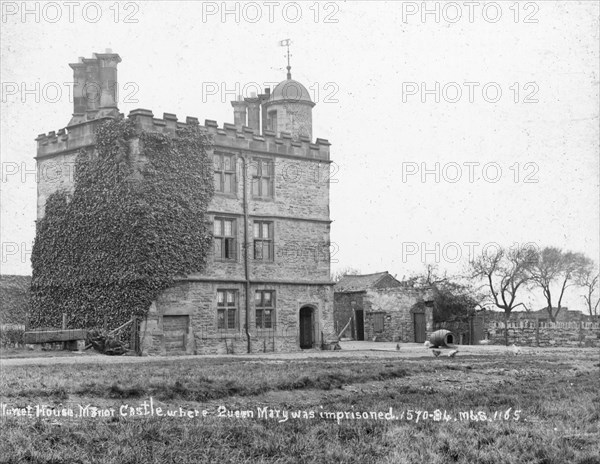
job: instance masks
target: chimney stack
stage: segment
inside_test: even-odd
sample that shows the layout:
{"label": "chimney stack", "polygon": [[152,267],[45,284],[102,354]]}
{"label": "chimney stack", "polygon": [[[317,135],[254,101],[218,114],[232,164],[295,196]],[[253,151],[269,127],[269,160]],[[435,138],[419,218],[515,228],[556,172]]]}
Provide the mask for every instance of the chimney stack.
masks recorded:
{"label": "chimney stack", "polygon": [[83,62],[83,57],[80,57],[78,63],[72,63],[68,65],[73,69],[73,95],[74,105],[72,118],[68,125],[76,124],[85,120],[87,106],[86,99],[84,95],[84,88],[86,80],[85,65]]}
{"label": "chimney stack", "polygon": [[73,92],[74,100],[73,116],[68,126],[76,124],[101,117],[112,117],[118,115],[117,98],[117,66],[121,59],[118,54],[113,53],[108,48],[104,54],[94,53],[92,59],[80,58],[78,63],[68,64],[73,70],[74,88]]}
{"label": "chimney stack", "polygon": [[83,58],[84,68],[84,76],[85,80],[83,90],[83,95],[86,102],[86,120],[95,119],[98,110],[101,91],[101,88],[98,75],[98,64],[97,60],[93,58],[91,59]]}
{"label": "chimney stack", "polygon": [[264,134],[264,131],[268,129],[268,115],[264,104],[269,100],[270,96],[270,88],[265,88],[264,93],[259,95],[261,110],[261,117],[262,131]]}
{"label": "chimney stack", "polygon": [[114,116],[118,115],[117,98],[118,85],[117,78],[117,65],[122,61],[118,54],[112,53],[111,49],[106,49],[106,53],[94,53],[93,56],[98,60],[98,80],[101,91],[99,105],[100,110],[99,117],[108,116]]}
{"label": "chimney stack", "polygon": [[246,126],[247,122],[247,103],[243,100],[241,95],[239,95],[237,100],[231,102],[231,104],[234,109],[234,123],[237,129],[237,130],[241,132],[243,126]]}
{"label": "chimney stack", "polygon": [[256,134],[260,134],[260,99],[254,94],[250,97],[245,99],[248,109],[248,126],[254,130]]}

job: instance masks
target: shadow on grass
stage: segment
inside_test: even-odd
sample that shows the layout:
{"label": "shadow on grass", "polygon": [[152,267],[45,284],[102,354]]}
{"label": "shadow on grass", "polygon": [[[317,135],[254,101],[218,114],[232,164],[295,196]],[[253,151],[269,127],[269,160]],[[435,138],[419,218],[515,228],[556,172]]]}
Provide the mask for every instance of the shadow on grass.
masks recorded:
{"label": "shadow on grass", "polygon": [[265,392],[282,390],[286,391],[307,389],[330,390],[339,388],[350,383],[358,383],[366,381],[380,381],[405,377],[409,375],[404,368],[395,368],[373,373],[338,372],[327,373],[320,375],[305,375],[296,379],[280,380],[275,382],[259,381],[248,384],[243,384],[235,380],[210,379],[205,377],[195,378],[193,382],[184,382],[180,380],[170,383],[151,384],[146,387],[137,385],[130,387],[123,387],[116,383],[108,387],[90,385],[77,389],[74,393],[80,395],[117,399],[141,398],[151,396],[160,400],[183,400],[200,402],[234,396],[254,396]]}

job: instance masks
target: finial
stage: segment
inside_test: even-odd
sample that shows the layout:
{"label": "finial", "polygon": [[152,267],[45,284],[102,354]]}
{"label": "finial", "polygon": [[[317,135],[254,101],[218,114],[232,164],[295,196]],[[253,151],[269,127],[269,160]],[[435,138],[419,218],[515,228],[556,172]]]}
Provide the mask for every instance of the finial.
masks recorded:
{"label": "finial", "polygon": [[290,48],[291,41],[290,39],[286,39],[279,42],[280,47],[281,46],[286,46],[287,48],[287,55],[283,55],[287,57],[287,79],[291,81],[291,71],[290,58],[291,56],[289,46]]}

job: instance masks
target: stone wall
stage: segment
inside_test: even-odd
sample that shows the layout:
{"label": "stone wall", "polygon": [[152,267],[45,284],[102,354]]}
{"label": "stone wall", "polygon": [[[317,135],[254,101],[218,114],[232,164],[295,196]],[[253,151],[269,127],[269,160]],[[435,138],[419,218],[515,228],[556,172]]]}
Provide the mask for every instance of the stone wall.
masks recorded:
{"label": "stone wall", "polygon": [[[248,352],[248,346],[245,325],[246,318],[245,305],[245,285],[241,283],[223,282],[182,282],[164,292],[152,307],[140,330],[143,354],[166,354],[162,321],[163,316],[186,315],[191,319],[186,350],[187,354],[213,354],[244,353]],[[302,307],[309,306],[315,311],[315,323],[313,329],[314,348],[320,348],[322,343],[330,343],[336,339],[333,327],[333,303],[332,292],[329,286],[278,284],[251,284],[250,289],[249,311],[250,319],[249,330],[251,342],[251,352],[290,351],[299,350],[299,312]],[[217,329],[217,289],[236,290],[238,295],[237,306],[237,324],[234,330]],[[254,294],[256,290],[275,290],[275,323],[273,329],[256,329]]]}
{"label": "stone wall", "polygon": [[[396,287],[394,288],[387,288],[368,290],[365,299],[365,339],[369,340],[393,342],[415,342],[414,321],[414,312],[424,311],[426,322],[426,337],[428,338],[433,330],[433,306],[418,305],[430,297],[426,294],[411,288]],[[382,313],[384,318],[384,332],[374,332],[374,313]]]}
{"label": "stone wall", "polygon": [[[296,126],[310,129],[294,135],[282,129],[277,132],[265,130],[261,133],[250,127],[225,123],[221,128],[214,120],[205,120],[203,127],[194,116],[180,122],[175,114],[164,113],[162,118],[155,117],[151,110],[139,109],[131,111],[127,117],[139,131],[174,135],[178,129],[193,126],[209,136],[211,144],[209,155],[216,153],[233,156],[235,164],[235,189],[231,192],[215,194],[208,209],[207,220],[212,224],[217,216],[235,220],[235,258],[225,260],[211,254],[203,271],[188,276],[162,294],[151,306],[140,328],[142,351],[147,354],[164,354],[166,350],[165,323],[172,338],[177,338],[181,330],[187,330],[185,351],[189,354],[248,352],[248,336],[245,327],[246,288],[249,284],[249,325],[251,352],[299,350],[299,312],[304,305],[313,308],[313,338],[315,347],[336,340],[333,321],[333,298],[330,282],[330,220],[329,201],[330,143],[324,139],[311,140],[311,105],[287,105],[284,110],[291,112]],[[116,102],[103,102],[103,108],[85,108],[79,93],[75,105],[74,117],[68,127],[37,136],[37,161],[40,174],[38,185],[38,219],[42,218],[48,196],[59,188],[73,190],[73,168],[79,150],[95,150],[95,129],[110,117],[117,116]],[[260,330],[255,327],[254,291],[261,288],[275,291],[276,323],[273,329]],[[236,290],[238,297],[236,328],[229,330],[217,330],[217,289]],[[273,222],[273,260],[253,260],[253,221]],[[269,197],[253,197],[251,166],[259,160],[270,160],[273,166],[273,195]],[[129,146],[132,159],[138,166],[145,162],[138,138],[133,138]],[[95,53],[94,58],[72,66],[78,83],[86,66],[108,57]],[[164,316],[185,316],[179,319],[172,317],[163,323]]]}
{"label": "stone wall", "polygon": [[[225,123],[221,129],[215,121],[206,120],[204,126],[200,126],[197,118],[187,117],[185,122],[179,122],[175,114],[165,113],[162,119],[155,118],[150,110],[137,109],[130,112],[128,118],[134,121],[138,129],[147,131],[174,134],[177,128],[181,128],[191,125],[197,126],[212,138],[215,151],[235,153],[244,152],[259,156],[274,157],[279,159],[275,166],[276,182],[275,200],[271,202],[272,208],[267,203],[260,214],[274,214],[275,209],[281,213],[280,207],[288,208],[290,215],[299,215],[304,211],[318,217],[329,214],[328,199],[329,148],[330,144],[327,140],[318,138],[314,143],[305,137],[298,141],[292,140],[291,135],[283,132],[279,138],[273,133],[258,134],[252,129],[245,127],[239,133],[234,125]],[[74,179],[73,175],[76,156],[80,149],[94,149],[96,128],[111,118],[99,117],[99,118],[72,125],[37,137],[37,164],[38,174],[37,219],[43,217],[47,196],[59,189],[72,190]],[[240,203],[234,195],[232,203],[225,208],[229,211],[241,213]],[[138,146],[136,139],[129,142],[132,149]],[[237,179],[238,183],[241,178],[239,171]],[[241,199],[241,189],[237,196]],[[221,206],[216,201],[214,207]],[[312,182],[316,178],[320,182]],[[299,201],[302,197],[306,201]]]}
{"label": "stone wall", "polygon": [[[425,306],[424,302],[430,300],[430,296],[425,292],[403,287],[369,289],[365,292],[345,293],[335,293],[335,314],[336,330],[340,331],[354,314],[354,310],[364,309],[364,324],[365,340],[369,340],[393,342],[415,342],[414,325],[414,311],[424,311],[426,320],[426,337],[430,335],[433,330],[433,309],[431,305]],[[377,314],[383,314],[383,332],[375,332],[374,322]],[[346,330],[345,335],[353,335],[350,330]]]}
{"label": "stone wall", "polygon": [[[594,346],[600,346],[600,324],[587,322],[536,323],[536,321],[518,321],[508,323],[508,343],[523,346],[538,346],[542,347],[555,346],[575,347]],[[504,323],[495,321],[486,323],[486,335],[492,344],[505,344],[505,332]]]}

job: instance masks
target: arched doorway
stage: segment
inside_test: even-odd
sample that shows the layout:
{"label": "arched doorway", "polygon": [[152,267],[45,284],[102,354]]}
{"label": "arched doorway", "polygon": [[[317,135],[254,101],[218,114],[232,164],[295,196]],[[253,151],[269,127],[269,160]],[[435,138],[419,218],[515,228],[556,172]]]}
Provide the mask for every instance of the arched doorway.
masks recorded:
{"label": "arched doorway", "polygon": [[308,349],[313,348],[314,340],[314,308],[307,306],[300,308],[299,317],[299,333],[300,349]]}

